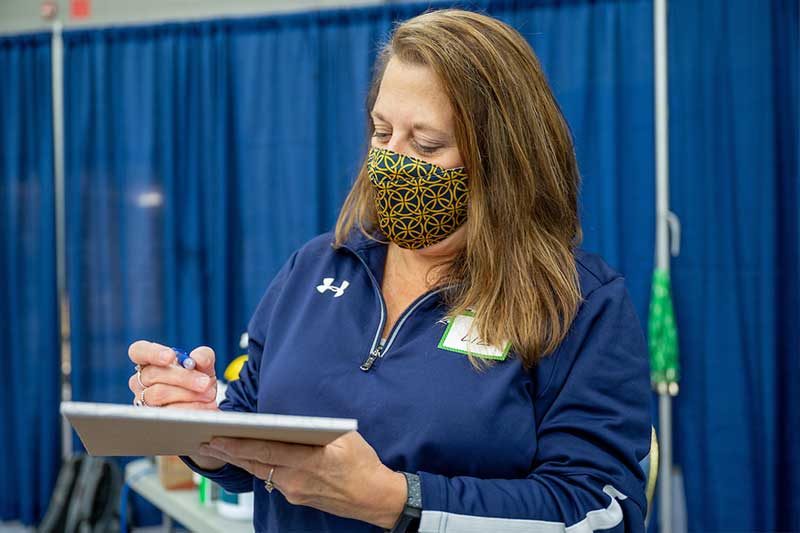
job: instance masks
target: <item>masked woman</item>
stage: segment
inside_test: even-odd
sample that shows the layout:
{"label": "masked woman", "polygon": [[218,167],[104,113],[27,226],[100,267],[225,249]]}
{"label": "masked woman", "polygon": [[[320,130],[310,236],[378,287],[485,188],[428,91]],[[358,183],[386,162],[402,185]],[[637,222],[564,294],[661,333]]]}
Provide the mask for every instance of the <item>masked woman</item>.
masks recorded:
{"label": "masked woman", "polygon": [[[367,106],[371,148],[344,204],[334,233],[318,236],[293,254],[269,286],[249,325],[249,359],[219,409],[245,412],[356,418],[360,428],[323,447],[252,440],[216,439],[186,461],[191,467],[233,492],[255,491],[254,527],[258,531],[400,531],[459,532],[644,531],[645,499],[644,474],[638,465],[650,448],[649,380],[646,344],[622,277],[597,256],[578,248],[582,237],[578,215],[579,174],[570,133],[531,48],[515,30],[493,18],[465,11],[446,10],[427,13],[398,25],[379,57]],[[141,369],[128,383],[138,401],[148,405],[215,409],[214,352],[204,346],[191,352],[198,366],[193,372],[171,365],[175,355],[160,345],[141,340],[131,346],[130,357]]]}

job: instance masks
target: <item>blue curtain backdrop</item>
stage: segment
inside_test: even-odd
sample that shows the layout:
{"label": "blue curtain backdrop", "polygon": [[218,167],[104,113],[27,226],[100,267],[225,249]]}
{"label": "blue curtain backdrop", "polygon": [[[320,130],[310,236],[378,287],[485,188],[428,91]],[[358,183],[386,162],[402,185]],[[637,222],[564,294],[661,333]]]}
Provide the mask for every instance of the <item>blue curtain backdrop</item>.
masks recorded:
{"label": "blue curtain backdrop", "polygon": [[672,264],[683,377],[676,415],[676,459],[684,467],[690,529],[697,531],[800,531],[800,370],[799,289],[800,207],[798,160],[798,3],[794,0],[775,0],[771,2],[671,0],[670,4],[671,150],[672,207],[683,223],[682,252]]}
{"label": "blue curtain backdrop", "polygon": [[50,36],[42,34],[0,38],[0,490],[0,520],[21,520],[27,523],[38,522],[46,508],[57,472],[60,454],[60,428],[58,411],[60,366],[57,301],[55,249]]}

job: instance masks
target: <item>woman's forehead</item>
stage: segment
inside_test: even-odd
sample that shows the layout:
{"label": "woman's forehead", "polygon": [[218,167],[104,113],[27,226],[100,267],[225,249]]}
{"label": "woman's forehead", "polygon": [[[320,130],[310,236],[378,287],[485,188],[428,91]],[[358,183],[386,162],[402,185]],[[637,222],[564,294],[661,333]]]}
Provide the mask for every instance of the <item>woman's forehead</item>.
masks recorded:
{"label": "woman's forehead", "polygon": [[427,66],[407,64],[392,57],[387,65],[381,82],[377,98],[372,111],[374,116],[391,123],[412,126],[422,126],[427,125],[434,129],[452,131],[452,109],[448,98],[435,72]]}

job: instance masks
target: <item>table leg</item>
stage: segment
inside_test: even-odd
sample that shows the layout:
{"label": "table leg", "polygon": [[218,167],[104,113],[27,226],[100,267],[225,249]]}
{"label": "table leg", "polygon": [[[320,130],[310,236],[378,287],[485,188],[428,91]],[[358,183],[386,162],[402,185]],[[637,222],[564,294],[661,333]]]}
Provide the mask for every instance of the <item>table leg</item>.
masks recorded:
{"label": "table leg", "polygon": [[173,519],[167,514],[163,512],[162,529],[164,533],[173,533],[174,529]]}

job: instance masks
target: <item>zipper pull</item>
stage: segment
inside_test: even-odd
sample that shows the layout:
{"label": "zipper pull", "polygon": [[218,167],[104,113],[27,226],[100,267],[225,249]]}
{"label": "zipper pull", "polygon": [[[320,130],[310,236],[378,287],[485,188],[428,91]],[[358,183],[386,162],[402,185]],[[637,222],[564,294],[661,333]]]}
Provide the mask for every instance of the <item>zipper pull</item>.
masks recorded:
{"label": "zipper pull", "polygon": [[366,372],[370,370],[377,358],[381,357],[383,346],[379,345],[376,349],[372,350],[366,360],[360,367],[361,370]]}

